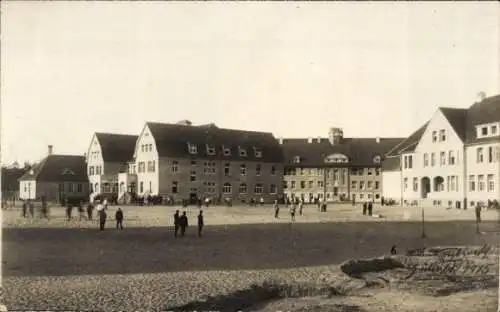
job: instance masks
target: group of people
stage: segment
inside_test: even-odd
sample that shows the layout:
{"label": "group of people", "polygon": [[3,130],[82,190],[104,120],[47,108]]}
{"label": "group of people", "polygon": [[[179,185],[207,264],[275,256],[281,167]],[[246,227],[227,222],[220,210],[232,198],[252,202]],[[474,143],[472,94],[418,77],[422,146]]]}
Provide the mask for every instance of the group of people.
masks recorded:
{"label": "group of people", "polygon": [[[297,207],[299,210],[299,215],[303,214],[304,201],[301,201],[296,198],[290,201],[286,200],[286,207],[290,209],[289,210],[291,221],[295,221],[296,211]],[[280,207],[279,206],[278,200],[275,200],[273,204],[274,216],[276,219],[279,218]]]}
{"label": "group of people", "polygon": [[363,207],[362,212],[363,215],[367,215],[368,213],[368,216],[372,216],[373,210],[373,202],[371,201],[367,202],[364,202],[362,206]]}
{"label": "group of people", "polygon": [[[179,230],[180,228],[180,236],[183,237],[185,236],[187,227],[188,227],[188,219],[186,213],[186,211],[183,211],[182,215],[179,215],[179,210],[176,210],[175,214],[174,215],[174,235],[177,239]],[[200,210],[197,218],[198,224],[198,237],[202,237],[202,231],[204,224],[203,210]]]}
{"label": "group of people", "polygon": [[[105,228],[107,217],[108,204],[106,199],[104,199],[102,203],[99,200],[97,203],[96,210],[99,216],[99,227],[102,232]],[[123,229],[123,225],[124,215],[123,211],[119,206],[116,212],[115,211],[116,229],[124,230]],[[93,205],[89,203],[88,207],[88,211],[92,211],[93,209]],[[92,215],[90,212],[89,216],[89,220],[92,220]]]}
{"label": "group of people", "polygon": [[[35,218],[35,206],[34,202],[29,199],[24,201],[23,202],[22,209],[22,213],[21,214],[23,218],[27,218],[28,216],[32,218]],[[44,197],[43,196],[41,200],[40,213],[40,217],[48,219],[49,218],[48,213],[48,206],[46,201]]]}

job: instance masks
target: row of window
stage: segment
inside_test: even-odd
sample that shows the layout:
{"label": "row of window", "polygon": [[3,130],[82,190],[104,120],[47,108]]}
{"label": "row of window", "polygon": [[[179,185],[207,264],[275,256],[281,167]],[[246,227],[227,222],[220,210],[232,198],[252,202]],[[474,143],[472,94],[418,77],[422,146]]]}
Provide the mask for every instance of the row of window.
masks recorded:
{"label": "row of window", "polygon": [[[286,168],[285,171],[285,175],[294,176],[298,176],[296,175],[302,176],[306,175],[309,176],[313,175],[314,176],[322,176],[326,173],[330,177],[333,175],[337,181],[345,175],[338,169],[329,169],[319,168]],[[359,175],[359,176],[366,175],[380,175],[380,168],[350,168],[350,174],[354,176]]]}
{"label": "row of window", "polygon": [[[217,190],[216,183],[212,181],[205,181],[203,184],[203,189],[205,193],[210,194],[216,194]],[[263,184],[258,183],[253,186],[253,192],[256,194],[264,194],[266,190]],[[229,194],[233,193],[233,187],[231,183],[227,182],[222,185],[222,193]],[[251,189],[246,183],[242,183],[238,185],[238,194],[247,194],[249,189]],[[175,194],[179,192],[179,181],[172,181],[171,192]],[[274,184],[270,184],[268,190],[270,194],[277,194],[277,186]],[[143,182],[140,182],[140,192],[143,193]],[[198,190],[192,189],[196,192]]]}
{"label": "row of window", "polygon": [[[207,155],[216,155],[217,153],[216,148],[214,144],[205,144],[206,151]],[[197,145],[188,142],[188,149],[189,153],[195,155],[198,153],[198,149]],[[255,157],[260,158],[263,156],[262,149],[257,147],[253,147],[254,155]],[[247,157],[247,149],[240,146],[238,148],[239,156],[243,157]],[[222,149],[222,154],[225,156],[231,156],[231,149],[223,146]]]}
{"label": "row of window", "polygon": [[499,133],[497,124],[494,124],[490,125],[484,125],[476,127],[477,131],[477,137],[480,138],[493,136],[497,136]]}
{"label": "row of window", "polygon": [[[92,159],[97,159],[99,155],[99,151],[92,151],[90,156],[91,156]],[[93,142],[96,143],[98,142]]]}
{"label": "row of window", "polygon": [[[215,175],[217,171],[217,167],[216,162],[212,162],[204,162],[204,175]],[[193,160],[191,163],[192,168],[190,171],[191,181],[196,181],[197,169],[196,171],[197,162]],[[179,162],[174,160],[171,165],[171,172],[175,173],[179,172]],[[224,165],[224,176],[230,176],[231,172],[230,170],[231,164],[227,161]],[[243,176],[247,175],[247,168],[248,168],[246,164],[241,164],[239,170],[239,175]],[[256,164],[255,167],[256,176],[260,176],[262,172],[262,164]],[[270,173],[272,176],[276,175],[276,168],[273,164],[271,167]]]}
{"label": "row of window", "polygon": [[446,140],[446,131],[444,129],[440,129],[442,130],[439,130],[439,134],[438,135],[438,131],[432,131],[432,142],[437,142],[439,140],[441,142],[447,141]]}
{"label": "row of window", "polygon": [[152,161],[147,161],[147,172],[146,169],[146,162],[142,161],[138,163],[138,173],[153,172],[155,172],[156,168],[156,163],[153,159]]}
{"label": "row of window", "polygon": [[95,193],[93,192],[102,193],[100,192],[107,193],[114,193],[118,192],[118,183],[111,183],[113,184],[108,183],[104,183],[101,185],[101,189],[99,189],[99,184],[97,183],[94,184],[96,185],[90,184],[90,193]]}
{"label": "row of window", "polygon": [[151,152],[153,150],[152,145],[153,144],[142,144],[141,147],[141,152]]}
{"label": "row of window", "polygon": [[[448,151],[448,153],[444,152],[446,151],[442,151],[438,154],[440,155],[439,162],[440,166],[451,165],[457,165],[458,163],[458,151],[456,155],[455,156],[455,151]],[[436,164],[436,157],[435,153],[430,153],[430,164],[429,161],[429,154],[424,152],[423,157],[423,167],[428,167],[429,165],[433,168]],[[408,168],[411,169],[411,167]]]}
{"label": "row of window", "polygon": [[351,184],[351,189],[357,189],[359,184],[359,189],[361,190],[365,190],[365,184],[366,185],[366,189],[370,190],[373,189],[378,190],[380,187],[380,182],[378,181],[366,181],[366,184],[365,183],[365,181],[352,181]]}
{"label": "row of window", "polygon": [[103,173],[102,166],[89,166],[89,176],[98,175],[102,175]]}
{"label": "row of window", "polygon": [[[485,191],[485,175],[469,175],[469,191],[472,192],[477,191],[481,192]],[[495,190],[495,178],[493,174],[488,174],[486,177],[486,183],[487,191],[490,192],[494,192]],[[476,187],[477,184],[477,189]]]}
{"label": "row of window", "polygon": [[487,152],[486,159],[485,158],[484,152],[485,152],[483,147],[478,147],[476,150],[476,163],[484,163],[486,162],[491,163],[496,162],[500,162],[500,147],[496,147],[494,152],[494,148],[490,146],[490,147],[487,148]]}
{"label": "row of window", "polygon": [[[80,183],[70,183],[66,185],[68,185],[68,189],[67,191],[71,193],[72,192],[76,192],[81,193],[83,188],[83,185]],[[60,183],[59,186],[59,192],[64,192],[65,190],[65,185],[64,183]],[[26,185],[25,187],[25,192],[26,190]]]}
{"label": "row of window", "polygon": [[[479,146],[476,150],[476,163],[484,163],[486,162],[491,163],[496,162],[500,162],[500,149],[498,146],[494,152],[494,147],[488,147],[486,156],[485,154],[485,148]],[[439,154],[439,166],[452,165],[456,165],[459,163],[458,158],[458,151],[455,155],[455,151],[441,151]],[[423,167],[432,167],[436,166],[436,153],[423,153]],[[403,160],[403,165],[404,169],[413,169],[413,159],[412,155],[404,155]]]}
{"label": "row of window", "polygon": [[[374,189],[378,190],[380,187],[380,182],[378,181],[364,181],[351,181],[351,189],[356,189],[359,187],[360,190],[371,189],[375,188]],[[300,181],[299,185],[301,190],[307,188],[305,187],[311,188],[315,188],[314,181]],[[291,189],[296,189],[297,185],[296,181],[283,181],[283,186],[286,190],[289,186],[290,188]],[[316,187],[320,188],[324,187],[324,182],[322,181],[316,181]],[[327,186],[330,186],[330,181],[327,181]],[[365,184],[366,186],[368,188],[365,188]]]}

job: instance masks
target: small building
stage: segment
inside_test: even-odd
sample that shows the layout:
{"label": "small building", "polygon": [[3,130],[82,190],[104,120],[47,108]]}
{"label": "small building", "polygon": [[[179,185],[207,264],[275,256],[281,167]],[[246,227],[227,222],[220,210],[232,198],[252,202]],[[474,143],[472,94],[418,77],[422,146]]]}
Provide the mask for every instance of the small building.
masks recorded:
{"label": "small building", "polygon": [[258,199],[262,197],[267,203],[275,199],[282,193],[283,159],[282,150],[272,133],[218,128],[215,124],[195,126],[187,120],[176,124],[156,123],[150,122],[146,123],[138,139],[133,157],[136,165],[138,187],[137,191],[140,196],[157,195],[171,198],[176,201],[187,199],[194,200],[198,198],[209,197],[213,199],[228,199],[239,202],[247,202],[252,198]]}
{"label": "small building", "polygon": [[[92,137],[86,157],[90,188],[90,201],[97,195],[102,195],[111,199],[116,197],[119,201],[121,196],[122,198],[127,190],[125,186],[128,185],[128,192],[135,193],[135,179],[127,175],[129,171],[129,164],[133,163],[133,156],[136,143],[138,136],[136,135],[105,133],[96,132]],[[127,176],[120,181],[120,173],[123,173]],[[130,164],[131,171],[134,166]]]}
{"label": "small building", "polygon": [[85,156],[69,155],[56,155],[52,154],[52,146],[49,146],[49,154],[19,179],[20,199],[40,199],[43,195],[49,201],[56,202],[60,202],[65,198],[80,198],[86,200],[88,196],[88,177],[86,171]]}
{"label": "small building", "polygon": [[14,200],[19,198],[19,179],[26,173],[26,169],[17,167],[1,167],[1,188],[2,200],[6,201],[7,200]]}
{"label": "small building", "polygon": [[313,202],[317,199],[324,200],[328,202],[345,201],[380,201],[382,192],[381,166],[385,154],[392,148],[403,140],[403,138],[344,138],[342,128],[330,128],[328,138],[303,138],[281,139],[279,141],[284,151],[285,161],[284,190],[287,198],[299,198],[308,203]]}

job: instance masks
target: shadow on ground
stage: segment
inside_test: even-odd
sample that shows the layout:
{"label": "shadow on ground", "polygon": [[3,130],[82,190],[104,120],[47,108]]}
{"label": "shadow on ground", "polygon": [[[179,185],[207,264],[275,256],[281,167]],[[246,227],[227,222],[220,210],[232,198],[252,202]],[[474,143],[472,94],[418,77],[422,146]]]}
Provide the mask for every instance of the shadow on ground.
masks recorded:
{"label": "shadow on ground", "polygon": [[500,236],[493,232],[499,227],[497,222],[486,222],[481,225],[482,230],[487,231],[486,235],[476,235],[476,223],[468,221],[426,222],[426,239],[421,239],[421,224],[417,222],[352,222],[303,224],[254,224],[219,226],[207,226],[204,230],[204,237],[200,239],[195,236],[196,227],[189,227],[187,237],[175,239],[171,227],[142,228],[127,228],[123,231],[108,229],[102,232],[96,229],[32,228],[2,229],[3,276],[53,276],[99,274],[151,273],[197,270],[214,270],[269,269],[338,264],[350,258],[370,257],[388,253],[393,243],[397,244],[400,252],[404,252],[406,248],[415,248],[434,245],[500,244]]}

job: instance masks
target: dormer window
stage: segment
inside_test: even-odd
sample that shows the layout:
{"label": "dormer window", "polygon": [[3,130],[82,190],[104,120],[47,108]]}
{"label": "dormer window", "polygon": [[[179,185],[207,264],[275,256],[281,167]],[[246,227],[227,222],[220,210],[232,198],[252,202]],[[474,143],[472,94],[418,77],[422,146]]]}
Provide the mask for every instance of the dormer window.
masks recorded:
{"label": "dormer window", "polygon": [[254,147],[254,149],[255,157],[260,158],[262,158],[262,149],[260,148]]}
{"label": "dormer window", "polygon": [[446,134],[445,130],[441,130],[439,131],[440,141],[442,142],[446,141]]}
{"label": "dormer window", "polygon": [[189,143],[188,144],[188,150],[190,154],[197,154],[197,146],[195,144]]}
{"label": "dormer window", "polygon": [[231,154],[231,149],[226,147],[223,147],[223,155],[226,156],[230,156]]}
{"label": "dormer window", "polygon": [[247,156],[247,152],[245,148],[239,147],[239,154],[241,157],[245,157]]}
{"label": "dormer window", "polygon": [[63,170],[62,175],[75,175],[74,171],[70,170],[72,169],[67,168]]}
{"label": "dormer window", "polygon": [[294,156],[292,159],[292,163],[296,164],[300,163],[300,156]]}
{"label": "dormer window", "polygon": [[432,142],[436,142],[437,140],[437,131],[433,131],[432,134]]}
{"label": "dormer window", "polygon": [[381,162],[381,157],[378,155],[377,155],[373,157],[373,160],[374,164],[380,164]]}
{"label": "dormer window", "polygon": [[214,155],[216,154],[216,150],[214,145],[212,144],[206,144],[207,154],[210,155]]}

